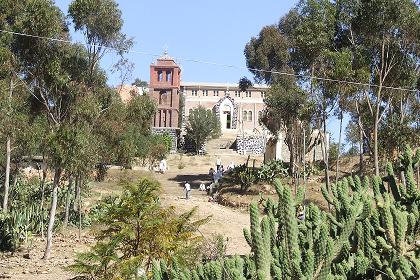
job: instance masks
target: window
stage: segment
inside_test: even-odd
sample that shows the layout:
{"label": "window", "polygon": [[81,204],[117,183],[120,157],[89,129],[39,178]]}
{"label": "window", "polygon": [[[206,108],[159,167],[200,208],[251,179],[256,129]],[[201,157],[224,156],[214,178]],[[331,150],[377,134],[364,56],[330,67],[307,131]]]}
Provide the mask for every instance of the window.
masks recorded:
{"label": "window", "polygon": [[163,75],[162,71],[158,71],[158,81],[162,81],[163,77]]}
{"label": "window", "polygon": [[159,104],[163,105],[167,105],[168,100],[167,96],[168,98],[168,93],[165,91],[161,91],[159,95]]}
{"label": "window", "polygon": [[262,118],[262,111],[258,111],[258,120],[260,121]]}
{"label": "window", "polygon": [[166,71],[166,81],[169,82],[171,81],[171,73],[172,75],[171,71]]}
{"label": "window", "polygon": [[240,92],[239,91],[235,91],[235,97],[240,97]]}
{"label": "window", "polygon": [[188,112],[189,116],[190,115],[193,109],[191,107]]}
{"label": "window", "polygon": [[197,90],[192,90],[192,96],[197,96]]}
{"label": "window", "polygon": [[242,117],[243,121],[247,121],[247,117],[248,113],[245,109],[243,112],[243,119]]}
{"label": "window", "polygon": [[247,91],[246,93],[246,97],[251,97],[252,95],[251,96],[251,91]]}
{"label": "window", "polygon": [[265,98],[265,92],[263,92],[265,91],[261,92],[261,97],[264,98]]}
{"label": "window", "polygon": [[203,90],[203,96],[208,96],[208,90]]}
{"label": "window", "polygon": [[219,91],[218,90],[214,90],[213,93],[214,96],[219,96]]}
{"label": "window", "polygon": [[229,91],[224,90],[226,91],[224,91],[224,96],[228,96],[229,95]]}
{"label": "window", "polygon": [[252,111],[248,111],[248,116],[247,114],[248,120],[248,121],[252,121]]}

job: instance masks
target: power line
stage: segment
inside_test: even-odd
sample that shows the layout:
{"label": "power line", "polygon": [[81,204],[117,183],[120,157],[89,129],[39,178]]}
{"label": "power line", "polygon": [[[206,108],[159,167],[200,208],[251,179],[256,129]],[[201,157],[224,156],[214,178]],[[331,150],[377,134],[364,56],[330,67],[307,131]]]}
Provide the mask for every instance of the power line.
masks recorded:
{"label": "power line", "polygon": [[[354,85],[379,88],[379,85],[345,80],[336,79],[307,75],[284,72],[272,70],[266,70],[262,69],[239,66],[235,65],[218,63],[209,61],[199,60],[200,59],[181,58],[177,57],[176,60],[216,66],[228,68],[232,68],[236,69],[247,70],[253,72],[268,73],[294,77],[310,79]],[[6,33],[14,35],[22,36],[39,39],[47,40],[57,42],[74,44],[75,43],[69,40],[48,37],[29,34],[10,31],[0,29],[0,33]],[[111,50],[118,52],[119,50],[113,47],[104,46],[102,45],[85,43],[81,42],[76,42],[83,45]],[[130,50],[125,51],[128,53],[147,55],[155,57],[159,57],[162,55],[144,51]],[[415,92],[418,90],[414,89],[388,86],[380,86],[384,89],[407,91],[411,92]]]}

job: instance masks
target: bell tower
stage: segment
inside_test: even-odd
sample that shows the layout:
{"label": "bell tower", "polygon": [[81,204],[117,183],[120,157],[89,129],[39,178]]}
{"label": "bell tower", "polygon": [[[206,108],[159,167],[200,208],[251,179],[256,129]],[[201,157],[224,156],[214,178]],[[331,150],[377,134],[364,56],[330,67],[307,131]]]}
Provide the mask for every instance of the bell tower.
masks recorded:
{"label": "bell tower", "polygon": [[158,107],[152,124],[154,128],[179,128],[179,123],[178,123],[180,111],[179,105],[180,95],[180,79],[181,69],[169,55],[165,51],[164,55],[157,59],[156,63],[152,63],[150,66],[150,80],[149,85],[150,89],[149,94],[156,100]]}

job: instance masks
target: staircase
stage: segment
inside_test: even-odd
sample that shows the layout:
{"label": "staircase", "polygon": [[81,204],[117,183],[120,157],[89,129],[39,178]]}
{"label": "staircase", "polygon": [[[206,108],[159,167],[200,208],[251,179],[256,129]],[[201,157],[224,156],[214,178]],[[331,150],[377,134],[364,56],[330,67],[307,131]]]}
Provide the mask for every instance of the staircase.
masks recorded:
{"label": "staircase", "polygon": [[237,154],[235,150],[231,148],[232,144],[234,143],[236,139],[236,135],[232,134],[225,134],[220,137],[221,138],[213,139],[209,140],[206,144],[206,153],[210,155],[235,155]]}

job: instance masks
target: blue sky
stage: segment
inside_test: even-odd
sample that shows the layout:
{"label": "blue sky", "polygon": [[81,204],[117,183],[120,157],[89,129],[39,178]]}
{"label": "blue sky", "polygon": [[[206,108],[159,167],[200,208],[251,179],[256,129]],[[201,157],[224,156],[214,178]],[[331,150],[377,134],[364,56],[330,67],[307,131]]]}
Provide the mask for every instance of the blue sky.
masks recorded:
{"label": "blue sky", "polygon": [[[182,68],[182,81],[235,83],[243,76],[253,77],[245,68],[246,64],[243,52],[245,44],[249,41],[252,36],[256,36],[264,25],[277,24],[279,19],[296,4],[298,0],[256,0],[217,0],[207,1],[187,0],[175,1],[161,0],[157,1],[131,0],[117,0],[124,20],[123,32],[130,37],[134,38],[133,52],[144,52],[159,55],[166,49],[173,58],[180,58],[179,63]],[[156,58],[155,56],[136,53],[131,53],[126,56],[135,64],[131,80],[138,78],[149,81],[149,66]],[[116,85],[120,83],[119,75],[111,72],[111,66],[118,61],[118,57],[111,52],[103,58],[101,65],[108,72],[109,84]],[[338,140],[338,121],[332,118],[327,126],[332,135],[333,139]],[[218,64],[233,65],[240,69],[186,61],[182,59],[188,59],[206,61]],[[56,0],[56,3],[66,15],[71,0]],[[72,40],[81,42],[82,36],[72,31]]]}
{"label": "blue sky", "polygon": [[[190,0],[174,1],[162,0],[158,1],[130,0],[117,0],[124,20],[123,32],[134,39],[135,43],[132,50],[161,55],[166,47],[170,56],[177,58],[192,59],[213,62],[219,64],[227,64],[242,67],[246,66],[243,53],[244,47],[251,37],[257,35],[263,26],[270,24],[277,23],[280,17],[298,2],[295,1],[261,0],[263,1],[247,0],[236,1],[230,0],[197,1]],[[182,68],[182,80],[187,81],[218,82],[236,82],[244,75],[251,77],[250,73],[244,69],[229,68],[180,60],[179,62]],[[149,65],[156,58],[149,55],[132,53],[127,56],[135,65],[133,78],[138,77],[144,80],[149,80]],[[103,58],[102,65],[106,70],[119,59],[114,54],[108,54]],[[71,0],[57,0],[56,3],[66,15]],[[114,85],[119,83],[118,75],[113,75],[108,71],[110,85]],[[73,41],[81,40],[81,36],[73,33]]]}

